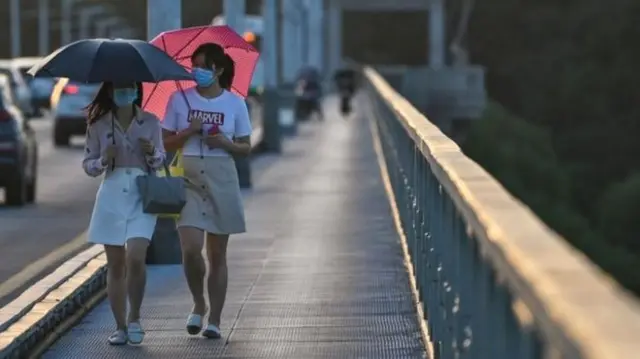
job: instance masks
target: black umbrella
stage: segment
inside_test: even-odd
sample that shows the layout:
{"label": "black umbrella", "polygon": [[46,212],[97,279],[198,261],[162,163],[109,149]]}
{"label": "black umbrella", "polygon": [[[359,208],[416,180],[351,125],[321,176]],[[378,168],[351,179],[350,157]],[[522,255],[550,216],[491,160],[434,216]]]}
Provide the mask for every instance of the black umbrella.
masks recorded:
{"label": "black umbrella", "polygon": [[116,39],[89,39],[87,40],[80,40],[60,48],[45,58],[41,62],[30,69],[28,73],[34,76],[51,77],[65,77],[78,82],[93,83],[108,81],[121,83],[142,82],[158,82],[168,80],[192,80],[192,75],[166,53],[152,44],[140,40]]}

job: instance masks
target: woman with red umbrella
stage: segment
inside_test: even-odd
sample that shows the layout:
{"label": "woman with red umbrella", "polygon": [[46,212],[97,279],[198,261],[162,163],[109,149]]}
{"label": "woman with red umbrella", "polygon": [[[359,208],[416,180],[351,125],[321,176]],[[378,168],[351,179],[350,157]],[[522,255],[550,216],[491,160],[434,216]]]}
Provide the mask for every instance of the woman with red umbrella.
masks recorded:
{"label": "woman with red umbrella", "polygon": [[[226,295],[227,279],[226,251],[229,235],[245,232],[245,219],[238,177],[233,156],[248,155],[251,149],[250,140],[252,129],[247,107],[244,99],[230,91],[234,76],[235,66],[234,62],[221,46],[213,43],[205,43],[196,48],[191,55],[191,68],[197,86],[184,90],[179,90],[172,94],[167,105],[163,122],[164,134],[164,143],[168,151],[182,150],[184,175],[187,182],[187,202],[177,223],[183,254],[183,262],[186,278],[195,304],[187,319],[187,332],[192,335],[200,333],[207,338],[220,338],[220,317]],[[204,296],[205,265],[201,252],[205,244],[211,272],[207,281],[209,297],[208,308]],[[208,323],[203,331],[203,318],[208,311]]]}

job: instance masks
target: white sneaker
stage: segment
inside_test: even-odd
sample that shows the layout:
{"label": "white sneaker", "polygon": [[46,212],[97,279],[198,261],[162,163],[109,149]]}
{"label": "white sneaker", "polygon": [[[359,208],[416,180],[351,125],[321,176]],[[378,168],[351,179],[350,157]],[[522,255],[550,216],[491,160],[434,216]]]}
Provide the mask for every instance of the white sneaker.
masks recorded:
{"label": "white sneaker", "polygon": [[202,315],[191,313],[188,317],[186,326],[187,332],[191,335],[196,335],[200,333],[202,329],[203,317]]}
{"label": "white sneaker", "polygon": [[123,330],[116,330],[115,332],[111,334],[108,339],[108,343],[111,345],[123,345],[127,344],[128,340],[128,338],[127,333]]}
{"label": "white sneaker", "polygon": [[143,329],[140,324],[141,323],[133,322],[129,324],[127,334],[129,342],[132,344],[141,344],[144,338],[145,334],[145,333]]}
{"label": "white sneaker", "polygon": [[221,332],[219,328],[216,325],[212,324],[208,324],[204,331],[202,333],[203,336],[207,338],[213,339],[217,339],[221,338]]}

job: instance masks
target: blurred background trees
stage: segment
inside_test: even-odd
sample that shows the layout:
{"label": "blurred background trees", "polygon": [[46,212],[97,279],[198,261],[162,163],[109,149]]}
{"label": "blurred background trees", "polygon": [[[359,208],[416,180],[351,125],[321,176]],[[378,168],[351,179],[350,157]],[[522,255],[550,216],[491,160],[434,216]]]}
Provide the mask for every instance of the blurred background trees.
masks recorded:
{"label": "blurred background trees", "polygon": [[[640,34],[640,2],[636,0],[567,0],[560,2],[553,0],[492,0],[476,2],[466,40],[472,62],[487,66],[487,90],[494,101],[486,112],[484,120],[475,123],[463,148],[472,157],[498,178],[509,190],[526,203],[545,221],[630,288],[640,294],[640,274],[634,273],[640,264],[640,109],[637,102],[640,97],[640,49],[636,44]],[[454,20],[460,7],[460,0],[448,10]],[[451,32],[456,24],[450,23]]]}

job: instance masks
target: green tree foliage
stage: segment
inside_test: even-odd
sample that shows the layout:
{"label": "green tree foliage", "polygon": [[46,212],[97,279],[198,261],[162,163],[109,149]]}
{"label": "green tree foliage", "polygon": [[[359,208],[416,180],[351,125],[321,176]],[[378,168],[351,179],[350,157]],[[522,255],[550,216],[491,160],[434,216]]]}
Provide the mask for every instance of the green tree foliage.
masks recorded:
{"label": "green tree foliage", "polygon": [[637,172],[621,182],[613,185],[609,188],[603,197],[599,207],[599,224],[600,230],[606,237],[609,242],[616,245],[626,247],[636,253],[640,253],[640,172]]}
{"label": "green tree foliage", "polygon": [[640,173],[610,189],[599,207],[601,227],[599,232],[573,205],[572,183],[566,167],[558,160],[551,137],[544,129],[520,118],[495,103],[490,103],[483,118],[473,124],[462,147],[466,154],[480,164],[503,184],[507,190],[531,208],[541,219],[629,289],[640,294],[640,273],[628,269],[640,267],[640,222],[636,220],[640,209]]}
{"label": "green tree foliage", "polygon": [[[519,0],[493,0],[489,1],[477,1],[469,26],[467,38],[471,60],[487,67],[487,86],[492,98],[531,123],[543,128],[550,134],[553,146],[571,181],[572,197],[575,207],[592,221],[597,217],[598,200],[608,186],[621,181],[640,167],[640,142],[636,139],[640,133],[640,107],[636,104],[640,96],[640,48],[636,45],[640,35],[640,1],[634,0]],[[459,13],[459,1],[450,6],[450,21],[455,22]]]}

